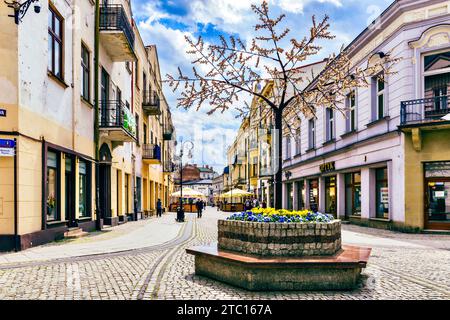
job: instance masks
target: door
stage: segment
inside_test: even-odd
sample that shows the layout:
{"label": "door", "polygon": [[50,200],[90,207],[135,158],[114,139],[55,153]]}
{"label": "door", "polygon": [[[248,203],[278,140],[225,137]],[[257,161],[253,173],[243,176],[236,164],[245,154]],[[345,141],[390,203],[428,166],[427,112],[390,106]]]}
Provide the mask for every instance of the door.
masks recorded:
{"label": "door", "polygon": [[[107,218],[111,218],[111,165],[107,164],[100,164],[99,168],[100,182],[100,200],[101,216],[103,219]],[[111,219],[106,219],[109,220]]]}
{"label": "door", "polygon": [[426,190],[425,213],[425,228],[439,230],[450,230],[450,178],[437,178],[433,179],[426,179]]}
{"label": "door", "polygon": [[77,227],[77,223],[75,213],[75,191],[74,162],[71,156],[66,155],[65,164],[65,218],[67,222],[69,227]]}
{"label": "door", "polygon": [[109,75],[104,68],[102,68],[101,77],[101,89],[100,93],[101,105],[101,122],[103,126],[108,125],[108,116],[109,102],[108,104],[109,98]]}

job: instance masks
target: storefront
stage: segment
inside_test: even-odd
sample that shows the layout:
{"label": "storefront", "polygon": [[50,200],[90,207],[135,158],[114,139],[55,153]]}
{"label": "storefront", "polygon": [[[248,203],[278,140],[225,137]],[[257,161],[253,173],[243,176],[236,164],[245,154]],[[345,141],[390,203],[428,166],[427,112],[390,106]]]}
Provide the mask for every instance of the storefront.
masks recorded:
{"label": "storefront", "polygon": [[310,179],[312,180],[308,180],[309,188],[309,205],[311,209],[316,208],[318,209],[319,205],[319,179]]}
{"label": "storefront", "polygon": [[306,195],[305,184],[304,180],[302,180],[298,182],[295,182],[296,186],[297,194],[297,210],[304,210],[306,207],[305,200]]}
{"label": "storefront", "polygon": [[425,187],[426,198],[424,212],[425,210],[425,228],[430,229],[450,229],[450,161],[444,162],[432,162],[424,163]]}
{"label": "storefront", "polygon": [[376,218],[385,219],[389,219],[389,197],[388,176],[388,172],[387,168],[375,168],[376,186]]}

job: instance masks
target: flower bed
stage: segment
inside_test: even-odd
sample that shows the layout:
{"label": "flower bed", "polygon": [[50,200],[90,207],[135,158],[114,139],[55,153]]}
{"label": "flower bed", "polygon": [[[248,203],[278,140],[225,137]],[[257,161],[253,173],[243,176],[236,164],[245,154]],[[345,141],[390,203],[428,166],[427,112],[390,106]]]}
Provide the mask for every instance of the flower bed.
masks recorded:
{"label": "flower bed", "polygon": [[301,256],[332,255],[341,249],[341,222],[328,215],[306,211],[292,211],[269,209],[254,209],[250,211],[234,214],[226,220],[218,220],[218,245],[219,249],[229,250],[249,254],[264,256]]}
{"label": "flower bed", "polygon": [[317,222],[328,223],[333,221],[334,217],[331,215],[319,213],[320,212],[315,213],[311,211],[307,210],[297,211],[291,211],[283,209],[279,210],[272,208],[268,208],[264,209],[260,208],[254,208],[252,210],[234,214],[227,218],[227,220],[241,221],[258,222],[271,223],[269,222],[288,223],[308,223]]}

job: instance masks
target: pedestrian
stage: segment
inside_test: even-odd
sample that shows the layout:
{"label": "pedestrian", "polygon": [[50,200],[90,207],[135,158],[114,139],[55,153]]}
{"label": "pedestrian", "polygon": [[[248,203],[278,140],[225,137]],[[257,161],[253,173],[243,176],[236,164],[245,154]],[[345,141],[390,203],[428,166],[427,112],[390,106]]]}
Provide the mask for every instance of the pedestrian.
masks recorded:
{"label": "pedestrian", "polygon": [[202,202],[199,198],[196,203],[197,213],[197,218],[201,218],[202,216],[203,204],[203,200]]}
{"label": "pedestrian", "polygon": [[262,208],[265,208],[263,209],[267,208],[267,204],[265,200],[263,200],[262,203]]}
{"label": "pedestrian", "polygon": [[157,212],[157,217],[161,217],[162,215],[162,203],[160,199],[158,198],[156,206]]}

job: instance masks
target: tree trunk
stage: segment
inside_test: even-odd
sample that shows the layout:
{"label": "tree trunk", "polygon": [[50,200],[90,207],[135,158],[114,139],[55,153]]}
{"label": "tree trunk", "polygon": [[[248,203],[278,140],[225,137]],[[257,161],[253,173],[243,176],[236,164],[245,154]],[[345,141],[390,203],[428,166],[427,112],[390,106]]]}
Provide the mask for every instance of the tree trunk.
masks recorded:
{"label": "tree trunk", "polygon": [[276,209],[282,209],[282,171],[283,173],[282,167],[283,163],[282,162],[282,143],[283,139],[282,128],[282,111],[275,111],[275,128],[277,131],[277,140],[275,146],[275,159],[277,166],[276,165],[277,170],[274,176],[274,205]]}

